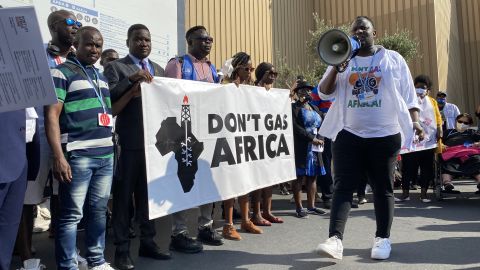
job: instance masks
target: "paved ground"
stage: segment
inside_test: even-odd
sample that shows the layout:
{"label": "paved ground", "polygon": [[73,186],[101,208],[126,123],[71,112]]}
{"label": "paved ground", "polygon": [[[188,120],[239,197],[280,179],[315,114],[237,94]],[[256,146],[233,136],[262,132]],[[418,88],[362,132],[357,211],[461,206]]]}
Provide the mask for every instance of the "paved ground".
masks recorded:
{"label": "paved ground", "polygon": [[[171,261],[156,261],[137,257],[138,238],[132,244],[132,256],[136,263],[137,269],[143,270],[156,269],[207,269],[211,270],[240,269],[296,269],[300,270],[323,269],[480,269],[480,198],[471,194],[476,188],[472,181],[466,181],[456,186],[464,192],[460,198],[445,199],[445,201],[426,204],[419,202],[418,193],[413,194],[412,201],[396,205],[395,216],[392,232],[393,251],[390,260],[381,262],[371,260],[369,256],[375,229],[373,206],[370,202],[352,210],[347,226],[344,244],[344,259],[340,261],[321,257],[310,252],[327,237],[328,217],[311,216],[307,219],[299,219],[293,216],[293,205],[289,202],[290,196],[275,195],[274,200],[275,213],[285,219],[286,223],[266,228],[263,235],[253,235],[242,233],[243,240],[238,242],[226,241],[225,245],[218,247],[206,247],[204,253],[189,255],[174,253]],[[48,269],[55,269],[54,265],[53,240],[47,238],[47,233],[34,235],[34,245],[37,251],[37,257],[41,257]],[[158,240],[162,248],[168,249],[170,226],[170,218],[165,218],[158,223]],[[111,236],[107,240],[107,259],[113,261],[113,249]],[[223,222],[219,220],[214,225],[220,229]],[[190,226],[192,232],[195,232],[193,222]],[[191,210],[192,221],[196,210]],[[13,267],[18,267],[18,257]],[[219,206],[215,213],[219,217]],[[84,239],[81,232],[80,238]]]}

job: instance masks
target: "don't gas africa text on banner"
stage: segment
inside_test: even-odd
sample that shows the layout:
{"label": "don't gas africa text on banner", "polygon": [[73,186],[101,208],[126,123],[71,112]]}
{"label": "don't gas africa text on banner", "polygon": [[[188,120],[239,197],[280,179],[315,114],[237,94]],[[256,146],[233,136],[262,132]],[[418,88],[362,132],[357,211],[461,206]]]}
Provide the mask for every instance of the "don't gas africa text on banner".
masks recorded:
{"label": "don't gas africa text on banner", "polygon": [[193,81],[164,78],[155,78],[151,84],[142,83],[142,95],[146,161],[149,201],[149,218],[153,219],[186,209],[242,195],[254,190],[291,180],[296,178],[295,169],[291,107],[288,89],[272,89],[267,91],[263,88],[243,85],[237,88],[234,84],[222,85]]}

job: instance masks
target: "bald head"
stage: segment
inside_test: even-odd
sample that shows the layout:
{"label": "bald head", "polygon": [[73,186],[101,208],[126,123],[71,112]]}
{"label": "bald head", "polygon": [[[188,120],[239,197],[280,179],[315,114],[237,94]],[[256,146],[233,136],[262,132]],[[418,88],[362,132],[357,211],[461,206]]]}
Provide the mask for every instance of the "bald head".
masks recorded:
{"label": "bald head", "polygon": [[73,13],[66,10],[58,10],[51,13],[50,14],[47,19],[47,23],[50,30],[54,25],[57,22],[67,18],[71,18],[75,20],[77,20],[76,19]]}
{"label": "bald head", "polygon": [[47,20],[48,25],[50,33],[52,37],[51,43],[56,46],[60,48],[61,51],[68,51],[72,45],[75,35],[79,27],[76,23],[70,24],[72,25],[67,24],[67,20],[70,19],[70,22],[76,22],[77,20],[73,13],[65,10],[58,10],[50,14]]}

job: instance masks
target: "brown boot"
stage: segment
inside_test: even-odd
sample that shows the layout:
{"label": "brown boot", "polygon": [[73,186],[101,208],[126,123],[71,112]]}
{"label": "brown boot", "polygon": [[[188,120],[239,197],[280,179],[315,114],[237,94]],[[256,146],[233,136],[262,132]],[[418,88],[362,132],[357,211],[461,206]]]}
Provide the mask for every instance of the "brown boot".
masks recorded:
{"label": "brown boot", "polygon": [[247,232],[255,234],[262,234],[263,232],[262,230],[255,225],[254,225],[252,221],[249,220],[249,221],[241,223],[241,229]]}
{"label": "brown boot", "polygon": [[236,230],[234,226],[230,224],[226,224],[223,226],[223,230],[222,234],[225,239],[233,240],[237,241],[241,240],[241,236],[240,235]]}

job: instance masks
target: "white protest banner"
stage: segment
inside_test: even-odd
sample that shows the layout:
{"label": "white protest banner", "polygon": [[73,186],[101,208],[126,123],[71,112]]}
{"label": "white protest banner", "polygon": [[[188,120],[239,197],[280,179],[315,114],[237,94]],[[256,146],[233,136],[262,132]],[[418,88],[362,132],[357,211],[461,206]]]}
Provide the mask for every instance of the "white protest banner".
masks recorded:
{"label": "white protest banner", "polygon": [[404,145],[400,152],[402,154],[430,149],[433,149],[437,147],[437,124],[435,116],[435,109],[429,97],[425,97],[423,98],[417,97],[419,107],[420,111],[419,116],[419,122],[424,131],[424,139],[421,141],[419,141],[416,135],[415,139],[412,145],[412,149],[409,151]]}
{"label": "white protest banner", "polygon": [[288,89],[272,89],[267,91],[263,88],[251,86],[241,86],[237,88],[234,84],[222,85],[193,81],[164,78],[155,78],[151,84],[142,83],[143,116],[149,202],[149,218],[153,219],[186,209],[242,195],[254,190],[297,178],[295,172],[291,107]]}
{"label": "white protest banner", "polygon": [[49,68],[36,14],[33,7],[20,7],[18,8],[0,8],[0,112],[16,110],[25,108],[52,104],[57,102],[55,91]]}

